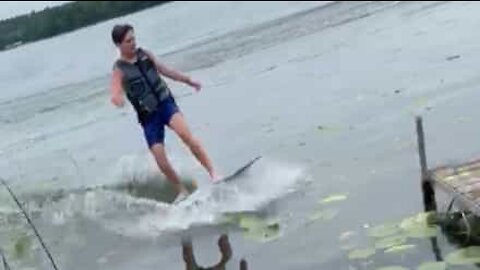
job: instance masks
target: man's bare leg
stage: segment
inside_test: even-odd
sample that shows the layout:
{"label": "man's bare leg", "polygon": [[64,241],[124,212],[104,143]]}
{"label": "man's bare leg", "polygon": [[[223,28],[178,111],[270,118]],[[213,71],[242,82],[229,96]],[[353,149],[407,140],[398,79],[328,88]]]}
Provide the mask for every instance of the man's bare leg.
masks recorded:
{"label": "man's bare leg", "polygon": [[153,145],[150,149],[155,158],[157,164],[160,169],[167,179],[174,187],[177,192],[180,193],[184,192],[189,193],[185,186],[181,182],[180,178],[173,168],[167,157],[164,145],[158,143]]}
{"label": "man's bare leg", "polygon": [[172,117],[170,121],[169,126],[181,139],[189,148],[192,153],[200,163],[207,171],[213,181],[217,180],[217,176],[212,164],[205,150],[197,139],[193,135],[190,131],[186,122],[183,116],[180,112],[176,112]]}

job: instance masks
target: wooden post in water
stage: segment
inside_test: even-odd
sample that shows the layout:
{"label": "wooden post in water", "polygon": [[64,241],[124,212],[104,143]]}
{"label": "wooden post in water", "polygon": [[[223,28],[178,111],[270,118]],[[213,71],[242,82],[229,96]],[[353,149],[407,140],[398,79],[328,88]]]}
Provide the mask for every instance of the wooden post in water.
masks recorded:
{"label": "wooden post in water", "polygon": [[[423,126],[423,121],[421,117],[417,115],[416,120],[416,125],[418,146],[419,158],[421,168],[422,188],[424,207],[424,211],[437,211],[437,207],[435,197],[435,191],[430,174],[427,163],[425,142]],[[437,237],[430,238],[432,247],[433,253],[437,262],[443,261],[443,257],[440,249],[438,244]]]}
{"label": "wooden post in water", "polygon": [[428,181],[428,169],[426,157],[425,142],[424,137],[423,122],[421,117],[417,115],[416,120],[417,139],[418,145],[419,159],[420,163],[422,182]]}
{"label": "wooden post in water", "polygon": [[421,171],[423,198],[425,211],[436,211],[437,209],[435,198],[435,192],[428,168],[426,156],[426,151],[424,134],[423,125],[423,121],[421,117],[417,115],[416,120],[416,124],[417,136],[419,159],[420,163]]}

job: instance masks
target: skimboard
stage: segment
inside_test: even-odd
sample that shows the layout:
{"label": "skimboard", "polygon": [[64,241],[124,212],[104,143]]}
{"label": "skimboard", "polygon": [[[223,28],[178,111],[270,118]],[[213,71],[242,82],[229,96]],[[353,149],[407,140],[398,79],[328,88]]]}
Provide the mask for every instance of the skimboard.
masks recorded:
{"label": "skimboard", "polygon": [[239,168],[231,174],[223,178],[217,182],[216,183],[216,184],[234,181],[236,179],[240,177],[246,173],[251,166],[255,164],[261,157],[262,156],[258,156],[253,159],[249,161],[241,167]]}
{"label": "skimboard", "polygon": [[[261,156],[257,156],[241,166],[241,167],[237,169],[232,173],[222,178],[213,184],[216,186],[217,185],[223,185],[231,183],[240,178],[247,173],[250,168],[260,159],[261,159]],[[188,196],[177,202],[172,204],[177,204],[183,201],[192,195],[191,193],[190,196]],[[193,184],[196,184],[195,180]]]}

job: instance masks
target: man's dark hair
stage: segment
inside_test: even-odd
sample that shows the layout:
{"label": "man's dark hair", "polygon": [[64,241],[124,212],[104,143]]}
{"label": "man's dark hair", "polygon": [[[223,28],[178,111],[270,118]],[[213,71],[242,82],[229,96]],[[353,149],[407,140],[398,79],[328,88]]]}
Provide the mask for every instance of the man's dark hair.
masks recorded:
{"label": "man's dark hair", "polygon": [[112,30],[111,37],[112,35],[112,40],[115,44],[119,44],[122,43],[127,33],[131,30],[133,30],[133,28],[131,25],[127,24],[123,24],[121,25],[115,25]]}

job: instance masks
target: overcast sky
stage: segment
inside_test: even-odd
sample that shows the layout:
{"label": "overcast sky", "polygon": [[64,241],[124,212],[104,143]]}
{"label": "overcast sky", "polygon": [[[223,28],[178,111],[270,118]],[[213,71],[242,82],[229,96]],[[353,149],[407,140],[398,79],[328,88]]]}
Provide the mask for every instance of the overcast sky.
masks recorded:
{"label": "overcast sky", "polygon": [[0,1],[0,20],[31,12],[33,10],[38,11],[43,9],[48,6],[52,6],[59,5],[70,1]]}

